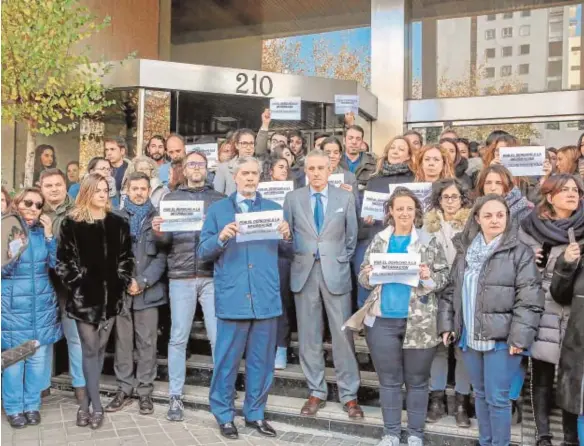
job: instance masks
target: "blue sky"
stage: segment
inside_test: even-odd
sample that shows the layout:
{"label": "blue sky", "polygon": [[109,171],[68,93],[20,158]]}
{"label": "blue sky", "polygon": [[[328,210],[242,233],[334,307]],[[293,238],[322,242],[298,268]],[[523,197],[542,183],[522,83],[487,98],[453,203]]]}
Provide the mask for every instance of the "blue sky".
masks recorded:
{"label": "blue sky", "polygon": [[363,50],[362,57],[363,64],[370,53],[371,32],[370,27],[365,27],[347,30],[335,31],[323,33],[288,37],[284,39],[292,44],[301,43],[300,58],[305,61],[309,75],[314,68],[314,62],[312,56],[313,43],[323,37],[333,52],[339,51],[343,44],[347,44],[350,50]]}

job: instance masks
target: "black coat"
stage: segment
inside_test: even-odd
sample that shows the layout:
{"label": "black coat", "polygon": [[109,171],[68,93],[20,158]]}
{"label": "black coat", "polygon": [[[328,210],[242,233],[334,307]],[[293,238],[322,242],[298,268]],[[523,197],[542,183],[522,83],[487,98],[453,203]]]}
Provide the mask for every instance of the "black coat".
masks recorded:
{"label": "black coat", "polygon": [[[475,340],[489,340],[502,341],[519,348],[528,349],[535,339],[544,305],[544,293],[542,289],[542,280],[536,265],[533,250],[518,240],[516,227],[505,234],[499,245],[485,262],[478,280],[475,317]],[[465,231],[454,238],[457,254],[451,270],[449,284],[443,292],[439,301],[438,320],[439,333],[453,332],[459,337],[463,329],[463,304],[462,299],[467,251],[478,230],[467,230],[473,226],[470,222]]]}
{"label": "black coat", "polygon": [[122,216],[109,212],[105,218],[94,223],[77,222],[66,216],[62,224],[57,253],[57,263],[56,272],[62,280],[68,291],[66,310],[70,317],[88,323],[97,324],[116,315],[121,311],[124,292],[130,283],[134,264],[129,224]]}
{"label": "black coat", "polygon": [[[168,288],[165,274],[166,270],[167,258],[166,253],[159,246],[156,242],[152,227],[152,221],[157,214],[156,209],[152,208],[152,210],[144,219],[141,226],[139,235],[132,243],[132,247],[135,263],[134,270],[132,276],[135,279],[142,290],[142,292],[134,296],[126,294],[127,301],[133,310],[141,310],[159,306],[168,302]],[[124,209],[118,212],[129,221],[131,215]]]}
{"label": "black coat", "polygon": [[[561,350],[557,388],[557,403],[563,409],[574,414],[584,414],[584,257],[578,262],[566,263],[563,253],[557,260],[551,282],[550,292],[554,300],[563,305],[571,305],[571,312]],[[583,251],[584,245],[580,245]]]}
{"label": "black coat", "polygon": [[[212,262],[206,262],[197,257],[197,249],[200,237],[200,231],[186,232],[167,232],[156,235],[158,243],[161,244],[167,254],[168,276],[171,279],[183,279],[199,277],[213,277],[214,266]],[[179,189],[166,195],[162,200],[163,202],[172,201],[204,201],[204,212],[207,213],[209,208],[213,203],[222,199],[225,195],[214,190],[210,184],[206,184],[203,188],[190,188],[186,186],[180,186]]]}

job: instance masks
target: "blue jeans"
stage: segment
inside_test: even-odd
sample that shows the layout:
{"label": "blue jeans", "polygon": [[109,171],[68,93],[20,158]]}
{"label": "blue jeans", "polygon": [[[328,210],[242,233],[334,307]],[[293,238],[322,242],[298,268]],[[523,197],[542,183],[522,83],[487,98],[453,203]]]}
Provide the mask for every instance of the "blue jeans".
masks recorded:
{"label": "blue jeans", "polygon": [[480,352],[468,347],[463,353],[463,358],[475,392],[475,406],[479,431],[479,442],[481,446],[506,446],[510,444],[512,414],[509,393],[513,376],[516,375],[522,359],[522,355],[510,355],[507,349],[503,349]]}
{"label": "blue jeans", "polygon": [[199,301],[203,310],[206,330],[211,346],[213,355],[217,333],[217,320],[215,314],[215,307],[214,284],[212,278],[196,278],[194,279],[171,279],[169,285],[171,317],[171,330],[168,350],[169,396],[182,396],[186,373],[186,349],[191,331],[197,303]]}
{"label": "blue jeans", "polygon": [[53,348],[53,344],[43,345],[36,351],[34,355],[7,368],[2,373],[2,404],[7,415],[14,415],[25,412],[32,411],[39,411],[41,404],[41,392],[47,387],[46,384],[50,379],[52,366]]}
{"label": "blue jeans", "polygon": [[[431,366],[430,391],[443,391],[446,389],[448,373],[448,362],[449,348],[444,346],[443,343],[439,344]],[[456,359],[455,374],[455,392],[464,395],[470,395],[470,379],[466,370],[462,357],[462,351],[458,346],[454,346]]]}
{"label": "blue jeans", "polygon": [[578,421],[578,433],[580,446],[584,446],[584,414],[583,414],[579,416]]}
{"label": "blue jeans", "polygon": [[522,389],[524,384],[526,372],[525,366],[521,363],[517,371],[512,378],[510,392],[510,400],[515,401],[520,397]]}
{"label": "blue jeans", "polygon": [[219,319],[215,363],[209,397],[211,411],[220,425],[234,420],[235,413],[234,400],[235,385],[241,360],[245,352],[246,359],[245,366],[245,387],[246,391],[243,409],[243,415],[247,421],[258,421],[264,419],[264,411],[273,379],[278,317],[261,320],[233,320]]}
{"label": "blue jeans", "polygon": [[68,317],[64,310],[61,314],[61,321],[65,337],[67,341],[69,364],[69,372],[72,378],[72,386],[76,388],[83,387],[86,385],[85,378],[83,374],[82,363],[82,353],[80,340],[76,322],[75,320]]}

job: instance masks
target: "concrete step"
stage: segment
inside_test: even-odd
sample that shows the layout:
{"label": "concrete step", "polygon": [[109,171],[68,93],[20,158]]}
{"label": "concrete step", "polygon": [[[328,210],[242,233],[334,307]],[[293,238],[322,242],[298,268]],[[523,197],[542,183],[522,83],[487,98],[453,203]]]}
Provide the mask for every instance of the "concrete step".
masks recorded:
{"label": "concrete step", "polygon": [[[287,396],[269,395],[266,410],[266,419],[290,424],[370,438],[380,438],[383,431],[383,422],[380,408],[366,405],[362,406],[365,414],[365,419],[356,421],[349,419],[339,403],[329,402],[325,408],[321,409],[316,417],[306,417],[299,414],[305,399]],[[426,438],[425,445],[430,446],[446,445],[455,446],[476,446],[478,434],[476,421],[472,420],[471,429],[462,429],[457,427],[453,417],[446,417],[436,424],[426,424]],[[198,409],[209,410],[208,387],[200,386],[186,385],[184,389],[184,402],[187,407]],[[157,381],[154,387],[153,397],[157,402],[164,403],[168,402],[168,383]],[[71,379],[66,373],[52,378],[52,386],[64,390],[71,390]],[[116,391],[117,387],[114,377],[103,375],[100,386],[102,393],[110,394]],[[522,445],[520,426],[515,426],[512,430],[512,445]],[[239,397],[235,402],[236,409],[240,415],[244,400],[244,392],[238,392]],[[406,420],[405,410],[402,415],[402,423]],[[402,431],[402,436],[405,441],[405,432]]]}

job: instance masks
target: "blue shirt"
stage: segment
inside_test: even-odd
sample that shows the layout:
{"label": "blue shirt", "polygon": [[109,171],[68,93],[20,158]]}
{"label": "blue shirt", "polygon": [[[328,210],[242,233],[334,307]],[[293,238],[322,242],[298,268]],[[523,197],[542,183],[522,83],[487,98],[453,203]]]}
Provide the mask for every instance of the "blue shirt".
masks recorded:
{"label": "blue shirt", "polygon": [[364,153],[360,153],[358,157],[355,161],[351,161],[347,156],[345,153],[345,158],[347,165],[348,168],[350,172],[355,173],[355,172],[361,161],[363,154]]}
{"label": "blue shirt", "polygon": [[[398,283],[390,283],[382,285],[380,310],[381,308],[381,317],[386,318],[390,318],[403,319],[408,317],[409,311],[409,305],[411,293],[411,287],[407,285]],[[411,241],[411,235],[400,236],[392,235],[388,245],[387,253],[408,253],[407,249]]]}
{"label": "blue shirt", "polygon": [[251,200],[255,202],[256,198],[256,197],[255,193],[254,196],[250,198],[247,198],[237,192],[236,195],[236,202],[239,207],[243,213],[245,213],[249,212],[248,206],[245,202],[245,200]]}
{"label": "blue shirt", "polygon": [[171,163],[169,162],[165,162],[165,163],[159,166],[159,170],[158,172],[159,178],[164,185],[167,186],[169,181]]}
{"label": "blue shirt", "polygon": [[[321,196],[321,200],[323,207],[323,214],[326,215],[327,206],[328,202],[328,197],[329,187],[328,185],[320,192]],[[309,187],[311,199],[311,206],[313,214],[316,204],[316,199],[315,195],[317,192],[310,185]]]}

